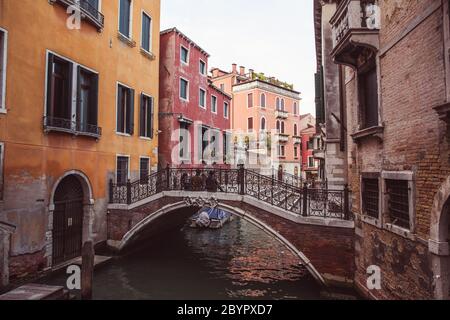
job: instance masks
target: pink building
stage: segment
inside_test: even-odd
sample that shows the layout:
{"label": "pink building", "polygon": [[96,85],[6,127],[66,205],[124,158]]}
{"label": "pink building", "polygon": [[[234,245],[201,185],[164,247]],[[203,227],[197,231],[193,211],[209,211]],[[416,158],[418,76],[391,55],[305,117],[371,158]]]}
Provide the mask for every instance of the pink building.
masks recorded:
{"label": "pink building", "polygon": [[273,166],[287,173],[299,176],[301,161],[300,147],[301,142],[299,122],[300,118],[300,93],[294,90],[292,85],[259,74],[250,69],[247,74],[244,67],[237,68],[237,64],[232,64],[232,72],[226,72],[216,68],[212,70],[212,80],[214,84],[232,96],[232,128],[234,132],[239,131],[246,132],[250,136],[258,138],[261,134],[270,134],[273,142],[277,143],[276,147],[271,146],[276,154],[271,156],[273,160]]}
{"label": "pink building", "polygon": [[231,96],[222,91],[213,85],[208,77],[208,62],[209,54],[177,29],[173,28],[161,32],[160,75],[160,110],[159,121],[160,125],[159,142],[159,160],[160,166],[172,165],[197,166],[206,164],[211,165],[220,165],[223,161],[223,153],[224,147],[229,140],[227,136],[231,127]]}
{"label": "pink building", "polygon": [[318,180],[319,176],[319,169],[318,160],[316,160],[314,156],[314,152],[316,140],[316,130],[315,126],[309,124],[308,127],[302,130],[301,133],[302,147],[301,145],[302,161],[302,178],[309,180]]}

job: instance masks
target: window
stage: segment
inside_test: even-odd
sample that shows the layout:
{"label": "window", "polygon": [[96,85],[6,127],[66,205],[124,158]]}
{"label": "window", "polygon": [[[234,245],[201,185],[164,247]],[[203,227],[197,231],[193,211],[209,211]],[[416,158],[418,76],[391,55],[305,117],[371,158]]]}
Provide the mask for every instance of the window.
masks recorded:
{"label": "window", "polygon": [[141,184],[147,184],[150,171],[150,159],[148,158],[141,157],[140,160],[140,180]]}
{"label": "window", "polygon": [[181,62],[185,64],[189,64],[189,51],[186,47],[182,46],[181,47],[180,56]]}
{"label": "window", "polygon": [[281,99],[281,111],[284,111],[285,109],[285,100],[283,99]]}
{"label": "window", "polygon": [[0,112],[6,110],[6,75],[7,55],[7,33],[0,28]]}
{"label": "window", "polygon": [[127,156],[119,156],[117,157],[116,178],[116,183],[119,185],[126,185],[129,178],[129,157]]}
{"label": "window", "polygon": [[179,155],[181,160],[184,160],[189,159],[189,149],[190,145],[189,132],[189,125],[186,123],[180,123],[180,127],[179,148]]}
{"label": "window", "polygon": [[298,115],[298,106],[296,102],[294,102],[293,108],[293,112],[295,116]]}
{"label": "window", "polygon": [[203,89],[199,89],[199,106],[205,109],[206,109],[206,91]]}
{"label": "window", "polygon": [[253,118],[248,118],[248,132],[252,132],[253,130]]}
{"label": "window", "polygon": [[229,148],[228,142],[229,144],[229,138],[227,133],[225,131],[223,134],[223,161],[225,165],[227,162],[228,146]]}
{"label": "window", "polygon": [[380,198],[379,187],[379,179],[375,176],[370,175],[367,177],[362,177],[362,204],[363,214],[371,217],[377,219],[379,218],[379,202]]}
{"label": "window", "polygon": [[308,157],[308,167],[310,168],[314,168],[315,166],[315,162],[313,157]]}
{"label": "window", "polygon": [[117,104],[117,132],[119,133],[133,135],[134,131],[134,90],[124,86],[118,83]]}
{"label": "window", "polygon": [[285,123],[283,122],[281,122],[281,134],[285,134]]}
{"label": "window", "polygon": [[216,113],[217,115],[217,97],[215,96],[211,96],[211,111],[212,113]]}
{"label": "window", "polygon": [[314,143],[313,138],[310,138],[307,143],[307,149],[309,150],[313,150],[314,148]]}
{"label": "window", "polygon": [[183,100],[188,101],[189,99],[189,83],[187,80],[180,78],[180,98]]}
{"label": "window", "polygon": [[224,102],[224,118],[228,119],[229,117],[229,104],[226,102]]}
{"label": "window", "polygon": [[281,133],[281,125],[280,121],[277,121],[276,124],[276,129],[277,133]]}
{"label": "window", "polygon": [[298,157],[298,147],[294,147],[294,158],[297,159]]}
{"label": "window", "polygon": [[261,131],[265,131],[266,129],[266,120],[263,116],[261,119]]}
{"label": "window", "polygon": [[206,63],[202,60],[200,60],[199,63],[199,70],[200,74],[205,75],[207,74],[207,70]]}
{"label": "window", "polygon": [[369,63],[369,67],[365,67],[358,75],[359,98],[360,108],[360,116],[361,128],[364,129],[376,126],[378,126],[378,91],[377,74],[376,65],[374,59]]}
{"label": "window", "polygon": [[285,146],[283,145],[278,145],[278,156],[281,157],[285,157]]}
{"label": "window", "polygon": [[140,111],[140,137],[143,137],[153,139],[153,129],[154,115],[153,98],[148,96],[144,94],[141,94]]}
{"label": "window", "polygon": [[119,31],[120,33],[128,38],[131,38],[131,0],[118,0],[120,1],[119,24]]}
{"label": "window", "polygon": [[252,108],[253,106],[253,95],[251,92],[249,95],[248,93],[248,97],[247,104],[248,108]]}
{"label": "window", "polygon": [[298,128],[297,124],[294,124],[294,136],[297,137],[298,135]]}
{"label": "window", "polygon": [[206,152],[205,152],[207,148],[209,143],[208,128],[206,127],[201,127],[201,136],[202,140],[201,147],[201,158],[204,163],[206,156],[207,158]]}
{"label": "window", "polygon": [[409,184],[407,180],[390,180],[385,180],[386,185],[387,203],[387,209],[390,223],[405,229],[410,229],[409,187]]}
{"label": "window", "polygon": [[150,52],[151,52],[151,47],[152,43],[151,39],[152,33],[152,20],[150,16],[143,12],[142,15],[142,47],[145,51]]}
{"label": "window", "polygon": [[261,94],[260,99],[260,105],[262,108],[266,108],[266,96],[263,92],[263,94]]}
{"label": "window", "polygon": [[276,100],[276,110],[279,111],[281,110],[281,107],[280,98],[277,97]]}
{"label": "window", "polygon": [[[101,129],[97,127],[98,123],[98,74],[95,73],[77,64],[55,55],[49,52],[48,57],[46,110],[45,126],[46,130],[63,131],[69,133],[80,133],[86,135],[98,137],[101,133]],[[73,110],[73,102],[75,107]],[[73,76],[75,73],[75,80]]]}

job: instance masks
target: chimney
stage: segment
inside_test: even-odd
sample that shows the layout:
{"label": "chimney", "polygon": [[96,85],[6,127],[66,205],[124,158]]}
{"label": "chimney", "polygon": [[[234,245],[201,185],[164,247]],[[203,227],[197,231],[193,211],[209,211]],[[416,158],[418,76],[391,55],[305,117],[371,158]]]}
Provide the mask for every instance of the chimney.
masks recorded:
{"label": "chimney", "polygon": [[218,68],[214,68],[212,71],[212,77],[215,78],[219,76],[219,70]]}
{"label": "chimney", "polygon": [[245,74],[245,67],[244,66],[240,66],[240,75],[244,76]]}
{"label": "chimney", "polygon": [[249,69],[249,75],[252,80],[253,78],[254,70],[253,69]]}
{"label": "chimney", "polygon": [[233,63],[232,66],[232,73],[235,73],[236,75],[237,71],[237,64]]}

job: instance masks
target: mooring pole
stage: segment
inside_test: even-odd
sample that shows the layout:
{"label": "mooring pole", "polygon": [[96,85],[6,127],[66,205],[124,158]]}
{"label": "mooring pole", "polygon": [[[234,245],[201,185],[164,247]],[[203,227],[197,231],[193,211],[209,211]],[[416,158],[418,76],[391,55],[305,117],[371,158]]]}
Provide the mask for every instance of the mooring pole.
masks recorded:
{"label": "mooring pole", "polygon": [[82,259],[81,282],[81,300],[92,300],[92,287],[93,283],[94,261],[95,255],[93,241],[88,241],[83,245],[82,254]]}

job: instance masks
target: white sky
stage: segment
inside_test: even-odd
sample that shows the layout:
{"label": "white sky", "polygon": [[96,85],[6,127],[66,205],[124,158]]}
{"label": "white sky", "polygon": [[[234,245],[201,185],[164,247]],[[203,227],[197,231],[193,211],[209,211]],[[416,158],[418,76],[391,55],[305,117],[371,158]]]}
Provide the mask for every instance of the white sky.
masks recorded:
{"label": "white sky", "polygon": [[257,72],[263,72],[268,76],[273,76],[282,81],[294,84],[295,90],[300,91],[303,100],[301,106],[301,113],[314,113],[314,73],[316,68],[313,17],[313,0],[162,0],[161,23],[161,31],[175,26],[210,54],[209,68],[218,67],[230,72],[232,63],[253,69]]}

